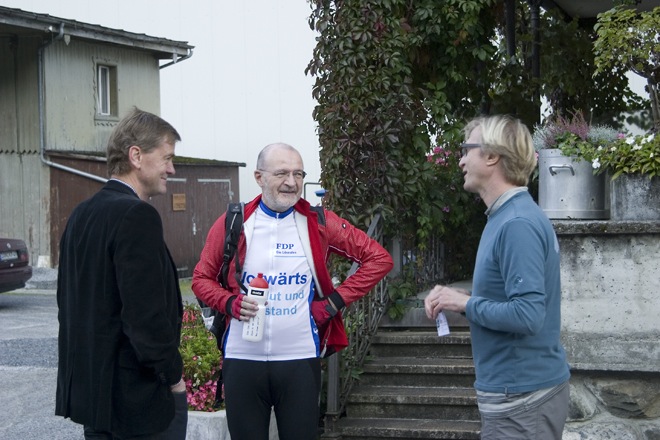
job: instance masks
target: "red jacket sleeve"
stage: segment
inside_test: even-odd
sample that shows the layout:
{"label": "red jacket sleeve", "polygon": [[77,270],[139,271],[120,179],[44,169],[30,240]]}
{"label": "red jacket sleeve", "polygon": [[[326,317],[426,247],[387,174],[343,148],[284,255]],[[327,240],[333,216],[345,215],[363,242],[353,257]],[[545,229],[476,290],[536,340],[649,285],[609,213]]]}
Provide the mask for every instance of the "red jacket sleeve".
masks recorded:
{"label": "red jacket sleeve", "polygon": [[[208,306],[222,313],[226,313],[226,304],[230,297],[241,292],[235,279],[235,259],[240,258],[245,258],[246,250],[246,243],[244,233],[240,234],[237,251],[229,266],[228,273],[228,280],[229,290],[223,288],[219,282],[219,276],[223,261],[225,235],[226,237],[225,222],[227,213],[225,212],[214,223],[209,232],[198,262],[193,272],[192,289],[195,295]],[[246,219],[255,211],[262,197],[258,196],[250,202],[244,205],[244,218]]]}
{"label": "red jacket sleeve", "polygon": [[371,238],[363,231],[341,218],[331,211],[326,211],[326,228],[320,227],[322,240],[327,240],[328,252],[337,254],[359,264],[358,270],[335,289],[347,305],[366,295],[372,289],[389,273],[393,266],[393,262],[389,253],[375,240]]}

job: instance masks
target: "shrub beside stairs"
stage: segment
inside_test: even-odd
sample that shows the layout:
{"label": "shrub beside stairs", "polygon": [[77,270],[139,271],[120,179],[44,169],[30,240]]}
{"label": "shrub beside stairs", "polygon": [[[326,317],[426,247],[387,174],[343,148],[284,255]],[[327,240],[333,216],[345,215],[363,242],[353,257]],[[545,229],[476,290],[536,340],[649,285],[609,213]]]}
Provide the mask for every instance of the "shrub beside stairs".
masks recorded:
{"label": "shrub beside stairs", "polygon": [[[466,319],[459,314],[447,312],[451,335],[438,337],[434,322],[425,317],[422,300],[417,300],[414,306],[400,322],[384,319],[372,341],[369,357],[365,363],[359,381],[354,385],[346,406],[346,416],[339,419],[336,426],[343,440],[422,439],[479,439],[480,423],[474,388],[474,368],[472,359],[469,329]],[[426,292],[419,296],[423,301]]]}

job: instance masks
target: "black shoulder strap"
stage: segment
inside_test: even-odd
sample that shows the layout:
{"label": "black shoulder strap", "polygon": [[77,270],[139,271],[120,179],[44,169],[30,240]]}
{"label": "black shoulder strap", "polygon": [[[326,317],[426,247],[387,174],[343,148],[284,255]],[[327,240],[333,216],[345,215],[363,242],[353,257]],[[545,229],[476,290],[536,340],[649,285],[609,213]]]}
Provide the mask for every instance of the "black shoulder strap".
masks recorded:
{"label": "black shoulder strap", "polygon": [[[230,262],[236,254],[239,240],[243,224],[243,203],[229,203],[225,220],[225,228],[226,234],[223,249],[223,262],[218,280],[223,287],[228,288],[228,274]],[[242,266],[237,257],[235,263],[237,274],[237,280],[241,289],[246,290],[245,286],[240,281],[240,273]]]}
{"label": "black shoulder strap", "polygon": [[[243,222],[243,203],[229,203],[225,219],[225,239],[223,247],[223,260],[217,280],[224,288],[229,289],[227,281],[230,262],[235,256],[237,252],[239,238],[241,233]],[[223,335],[226,328],[226,321],[227,317],[223,311],[212,310],[211,314],[214,318],[209,330],[216,338],[216,342],[219,350],[222,351],[222,347]],[[240,267],[239,258],[236,258],[236,266],[238,272]],[[207,307],[199,298],[198,301],[201,308]],[[246,290],[238,277],[239,286]]]}
{"label": "black shoulder strap", "polygon": [[322,206],[311,206],[310,209],[311,210],[317,213],[317,220],[319,225],[325,226],[326,221],[325,216],[325,212]]}

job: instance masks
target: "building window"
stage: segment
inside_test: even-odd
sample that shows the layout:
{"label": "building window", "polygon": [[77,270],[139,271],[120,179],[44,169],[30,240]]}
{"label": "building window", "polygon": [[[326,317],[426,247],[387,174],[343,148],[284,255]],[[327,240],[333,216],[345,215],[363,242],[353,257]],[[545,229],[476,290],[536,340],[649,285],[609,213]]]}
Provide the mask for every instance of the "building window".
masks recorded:
{"label": "building window", "polygon": [[98,102],[97,114],[101,116],[117,116],[117,80],[116,67],[105,65],[97,65],[97,104]]}

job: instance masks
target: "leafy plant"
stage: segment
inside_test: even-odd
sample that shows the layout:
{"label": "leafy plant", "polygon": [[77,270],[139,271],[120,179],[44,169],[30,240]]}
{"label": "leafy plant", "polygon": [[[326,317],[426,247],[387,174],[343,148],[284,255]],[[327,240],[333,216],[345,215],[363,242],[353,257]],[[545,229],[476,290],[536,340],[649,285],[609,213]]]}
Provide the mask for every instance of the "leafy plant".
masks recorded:
{"label": "leafy plant", "polygon": [[592,163],[597,172],[609,171],[612,175],[612,180],[623,174],[640,174],[648,176],[650,178],[660,175],[660,138],[654,134],[643,135],[623,137],[605,147],[599,147],[593,152]]}
{"label": "leafy plant", "polygon": [[472,72],[476,58],[488,64],[495,50],[487,41],[493,34],[492,15],[486,12],[495,2],[478,0],[438,2],[428,0],[413,2],[398,0],[383,2],[364,2],[357,0],[342,1],[310,1],[313,9],[309,24],[320,33],[308,71],[317,78],[312,92],[318,103],[313,115],[319,126],[320,156],[323,170],[321,180],[329,191],[323,203],[358,226],[366,228],[374,210],[381,205],[388,235],[415,236],[421,246],[443,226],[444,215],[435,216],[446,204],[438,208],[436,200],[429,201],[427,196],[435,184],[438,169],[425,159],[436,133],[442,133],[442,141],[461,141],[460,123],[475,112],[473,104],[481,99],[481,91]]}
{"label": "leafy plant", "polygon": [[389,281],[388,288],[388,293],[390,300],[387,311],[388,317],[392,319],[400,319],[404,316],[406,311],[411,307],[408,299],[418,294],[417,284],[416,284],[410,275],[410,271],[407,271],[405,275],[400,276]]}
{"label": "leafy plant", "polygon": [[656,129],[660,129],[660,117],[658,87],[660,79],[660,40],[657,33],[660,28],[660,6],[649,11],[639,12],[623,4],[598,15],[598,21],[595,27],[598,37],[594,44],[596,73],[630,70],[647,79],[647,90],[650,94],[652,114]]}
{"label": "leafy plant", "polygon": [[602,125],[591,126],[580,112],[575,112],[571,118],[558,117],[544,125],[535,127],[533,138],[534,145],[537,150],[545,148],[559,148],[563,155],[591,162],[595,175],[609,171],[613,180],[624,173],[631,174],[644,174],[650,178],[660,174],[660,141],[655,134],[629,136],[608,126]]}
{"label": "leafy plant", "polygon": [[552,119],[543,125],[537,125],[534,130],[533,139],[535,150],[550,148],[559,148],[564,156],[574,157],[579,160],[583,159],[592,162],[597,148],[607,146],[619,138],[620,133],[612,127],[605,125],[592,125],[587,122],[582,112],[574,112],[570,118],[561,116]]}
{"label": "leafy plant", "polygon": [[217,381],[220,373],[222,357],[216,343],[215,338],[205,327],[200,308],[195,304],[186,304],[184,307],[180,351],[183,360],[184,370],[183,374],[186,386],[188,404],[189,410],[206,411],[210,412],[216,410],[215,401]]}
{"label": "leafy plant", "polygon": [[591,28],[549,12],[539,15],[542,50],[540,77],[534,74],[531,63],[534,44],[529,1],[515,0],[515,43],[507,48],[504,2],[492,0],[436,0],[366,2],[359,0],[309,0],[311,5],[310,27],[318,33],[317,43],[306,71],[315,77],[312,96],[319,102],[312,114],[318,125],[323,187],[328,191],[323,203],[358,226],[366,229],[375,209],[382,209],[386,234],[415,239],[419,247],[425,247],[432,235],[456,240],[463,235],[478,236],[481,226],[480,222],[464,223],[471,215],[463,215],[462,231],[451,237],[465,203],[473,196],[464,192],[460,184],[455,195],[442,184],[455,176],[442,177],[446,169],[426,160],[426,155],[436,144],[445,149],[462,142],[462,125],[478,113],[508,113],[520,115],[530,127],[539,120],[542,95],[549,99],[554,114],[562,114],[572,108],[583,109],[599,122],[610,119],[638,103],[628,86],[624,71],[603,71],[595,77],[592,44],[595,34]]}

